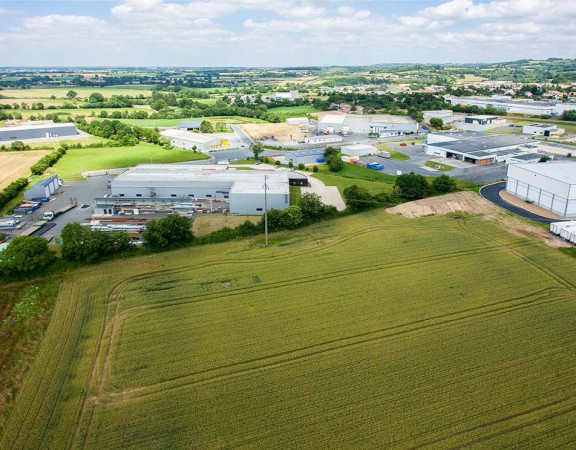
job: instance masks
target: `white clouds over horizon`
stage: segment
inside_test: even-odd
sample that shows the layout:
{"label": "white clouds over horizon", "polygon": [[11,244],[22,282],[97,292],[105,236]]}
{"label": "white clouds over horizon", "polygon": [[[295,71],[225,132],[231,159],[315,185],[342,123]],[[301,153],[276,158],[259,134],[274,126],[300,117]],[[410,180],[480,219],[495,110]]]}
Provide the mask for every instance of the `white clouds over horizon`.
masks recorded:
{"label": "white clouds over horizon", "polygon": [[576,0],[467,0],[394,2],[313,0],[200,0],[188,1],[166,0],[124,0],[113,2],[89,1],[76,3],[81,7],[82,14],[70,14],[58,8],[59,2],[50,3],[51,12],[44,14],[32,14],[34,2],[18,2],[19,12],[0,7],[0,15],[12,17],[0,26],[0,66],[68,65],[266,66],[327,65],[353,65],[392,62],[464,62],[511,60],[525,58],[576,57]]}

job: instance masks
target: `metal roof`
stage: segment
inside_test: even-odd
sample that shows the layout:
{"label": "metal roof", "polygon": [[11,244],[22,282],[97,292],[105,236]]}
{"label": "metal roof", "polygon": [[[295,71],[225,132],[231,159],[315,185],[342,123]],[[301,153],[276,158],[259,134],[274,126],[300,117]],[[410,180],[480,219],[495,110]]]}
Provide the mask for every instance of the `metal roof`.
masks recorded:
{"label": "metal roof", "polygon": [[576,185],[576,162],[568,161],[559,161],[555,162],[550,162],[526,165],[522,164],[512,164],[511,166],[536,174],[551,178],[572,185]]}
{"label": "metal roof", "polygon": [[200,128],[201,124],[201,122],[199,121],[184,121],[178,124],[179,129],[180,128]]}
{"label": "metal roof", "polygon": [[72,123],[51,123],[53,124],[32,125],[20,126],[16,126],[4,127],[0,128],[0,131],[10,132],[11,131],[17,131],[40,130],[44,129],[65,128],[72,127],[76,128],[76,125]]}
{"label": "metal roof", "polygon": [[314,149],[312,150],[306,150],[290,152],[286,152],[284,156],[288,156],[292,155],[296,157],[315,156],[320,155],[324,155],[324,150],[322,149]]}
{"label": "metal roof", "polygon": [[457,140],[445,142],[433,143],[435,144],[428,144],[433,147],[439,147],[445,150],[463,153],[468,153],[476,151],[485,151],[496,150],[501,148],[521,145],[526,143],[526,139],[513,136],[508,136],[490,135],[484,134],[483,136],[476,138]]}

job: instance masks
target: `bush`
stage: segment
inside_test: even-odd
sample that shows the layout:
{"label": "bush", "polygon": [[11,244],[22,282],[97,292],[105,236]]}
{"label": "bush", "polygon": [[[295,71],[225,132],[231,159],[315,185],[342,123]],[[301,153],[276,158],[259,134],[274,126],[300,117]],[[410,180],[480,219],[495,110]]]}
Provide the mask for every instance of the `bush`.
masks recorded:
{"label": "bush", "polygon": [[193,238],[191,227],[191,222],[188,218],[176,215],[171,215],[156,221],[148,222],[143,237],[145,247],[152,251],[156,251],[179,247],[188,244]]}
{"label": "bush", "polygon": [[434,179],[431,186],[433,191],[439,193],[447,193],[452,192],[456,190],[456,183],[453,179],[446,175],[442,175]]}
{"label": "bush", "polygon": [[28,178],[19,178],[8,185],[5,189],[0,192],[0,208],[2,208],[18,195],[28,184]]}
{"label": "bush", "polygon": [[12,240],[8,246],[0,255],[0,269],[3,275],[7,276],[29,274],[44,269],[54,261],[56,253],[48,248],[48,244],[46,240],[40,237],[18,236]]}
{"label": "bush", "polygon": [[66,146],[62,146],[56,150],[45,156],[32,166],[30,170],[33,175],[40,175],[44,173],[47,169],[55,164],[66,152]]}
{"label": "bush", "polygon": [[411,172],[408,174],[403,174],[397,177],[395,184],[395,192],[401,197],[411,200],[423,198],[429,193],[429,186],[425,177],[421,175]]}

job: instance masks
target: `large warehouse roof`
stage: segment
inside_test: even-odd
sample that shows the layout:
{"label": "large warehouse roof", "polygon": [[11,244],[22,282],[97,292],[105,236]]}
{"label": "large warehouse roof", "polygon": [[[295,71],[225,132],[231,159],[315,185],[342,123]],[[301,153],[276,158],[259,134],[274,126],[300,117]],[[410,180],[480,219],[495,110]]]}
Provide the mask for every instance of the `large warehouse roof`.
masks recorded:
{"label": "large warehouse roof", "polygon": [[360,123],[386,123],[409,124],[417,123],[411,117],[405,116],[385,114],[377,115],[363,115],[347,114],[345,115],[329,114],[322,118],[319,122],[324,125],[333,124]]}
{"label": "large warehouse roof", "polygon": [[285,193],[289,192],[289,179],[287,171],[213,170],[191,170],[175,165],[158,165],[139,166],[126,171],[116,177],[112,183],[117,186],[142,185],[153,184],[157,182],[170,183],[180,183],[213,182],[226,184],[232,186],[235,192],[263,192],[265,176],[267,176],[268,193]]}
{"label": "large warehouse roof", "polygon": [[526,143],[526,139],[511,136],[486,135],[474,138],[465,139],[431,144],[432,146],[442,148],[446,150],[461,152],[468,152],[483,151],[507,147],[518,146]]}
{"label": "large warehouse roof", "polygon": [[519,164],[517,166],[524,170],[556,180],[572,185],[576,185],[576,161],[559,161],[553,162],[531,164]]}
{"label": "large warehouse roof", "polygon": [[12,132],[13,131],[20,131],[37,130],[46,129],[67,128],[73,126],[75,127],[75,124],[71,123],[55,123],[45,124],[38,125],[14,126],[7,127],[3,127],[0,131]]}

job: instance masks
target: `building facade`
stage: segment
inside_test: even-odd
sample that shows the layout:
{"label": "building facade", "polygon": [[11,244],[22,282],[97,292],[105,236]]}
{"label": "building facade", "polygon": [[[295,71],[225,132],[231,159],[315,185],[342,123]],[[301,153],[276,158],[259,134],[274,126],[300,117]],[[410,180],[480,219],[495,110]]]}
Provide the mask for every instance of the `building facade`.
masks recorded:
{"label": "building facade", "polygon": [[54,124],[31,126],[24,126],[6,127],[0,128],[0,142],[23,141],[33,139],[38,139],[62,137],[75,136],[79,134],[75,125],[70,123],[54,123]]}
{"label": "building facade", "polygon": [[576,219],[576,162],[565,161],[534,164],[512,164],[508,165],[506,191],[522,200],[529,202],[554,213],[564,218]]}

